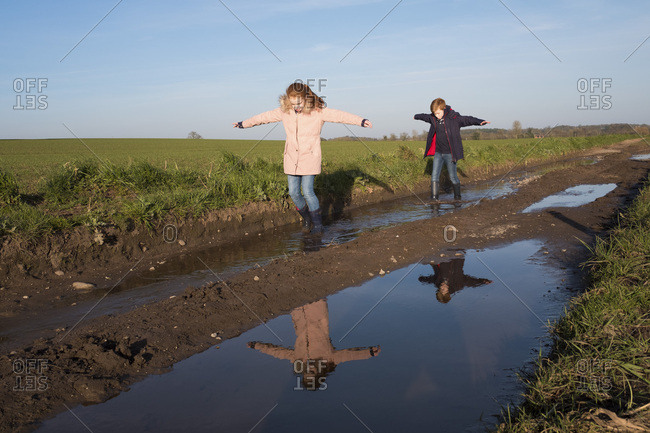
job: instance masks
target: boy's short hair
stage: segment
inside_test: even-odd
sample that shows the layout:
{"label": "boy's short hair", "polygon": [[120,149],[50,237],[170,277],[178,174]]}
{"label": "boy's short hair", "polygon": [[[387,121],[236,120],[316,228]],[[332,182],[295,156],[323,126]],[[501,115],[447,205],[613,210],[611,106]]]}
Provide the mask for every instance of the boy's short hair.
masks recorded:
{"label": "boy's short hair", "polygon": [[446,107],[446,103],[444,99],[441,98],[437,98],[432,101],[430,108],[431,108],[431,112],[433,113],[439,109],[444,110]]}
{"label": "boy's short hair", "polygon": [[451,294],[447,291],[444,292],[440,290],[437,290],[435,294],[437,300],[441,303],[448,303],[451,299]]}

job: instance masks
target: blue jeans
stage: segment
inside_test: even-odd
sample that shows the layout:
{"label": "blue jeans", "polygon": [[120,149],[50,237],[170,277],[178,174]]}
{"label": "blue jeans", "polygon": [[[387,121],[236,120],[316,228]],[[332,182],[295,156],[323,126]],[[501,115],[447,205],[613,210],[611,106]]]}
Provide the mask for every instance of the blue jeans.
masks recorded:
{"label": "blue jeans", "polygon": [[[315,175],[288,175],[288,181],[289,193],[293,201],[297,208],[302,209],[307,205],[310,211],[315,211],[319,209],[319,202],[314,190],[314,183]],[[302,194],[301,191],[301,186],[302,188]]]}
{"label": "blue jeans", "polygon": [[440,154],[442,153],[435,153],[433,160],[432,175],[432,182],[439,182],[439,180],[443,162],[446,164],[447,169],[452,184],[459,184],[460,182],[457,173],[457,167],[456,162],[452,161],[452,155],[449,153]]}

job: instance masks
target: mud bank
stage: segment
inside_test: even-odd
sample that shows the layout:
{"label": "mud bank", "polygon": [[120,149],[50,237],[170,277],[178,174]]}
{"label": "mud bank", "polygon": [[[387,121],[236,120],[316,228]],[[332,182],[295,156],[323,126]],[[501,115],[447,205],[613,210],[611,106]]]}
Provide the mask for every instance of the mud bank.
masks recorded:
{"label": "mud bank", "polygon": [[[127,277],[148,278],[148,270],[158,267],[172,257],[184,257],[206,248],[232,243],[248,235],[252,236],[298,222],[298,216],[290,203],[257,202],[242,207],[216,211],[200,219],[170,219],[151,229],[135,224],[124,231],[115,227],[105,226],[95,230],[84,226],[33,242],[6,237],[0,249],[0,319],[32,314],[48,309],[61,308],[99,298],[96,294],[113,290]],[[392,191],[376,188],[366,191],[356,191],[349,197],[323,197],[321,201],[326,221],[352,209],[411,196],[419,202],[429,197],[428,180],[415,188]],[[600,158],[641,140],[630,140],[604,148],[597,148],[571,154],[559,161],[578,162],[583,158]],[[512,168],[508,167],[494,170],[477,170],[470,175],[460,176],[465,186],[489,179],[497,181]],[[558,163],[558,158],[541,164],[525,167],[516,167],[514,171],[529,170],[540,170]],[[91,293],[73,288],[73,282],[91,283],[95,287]]]}

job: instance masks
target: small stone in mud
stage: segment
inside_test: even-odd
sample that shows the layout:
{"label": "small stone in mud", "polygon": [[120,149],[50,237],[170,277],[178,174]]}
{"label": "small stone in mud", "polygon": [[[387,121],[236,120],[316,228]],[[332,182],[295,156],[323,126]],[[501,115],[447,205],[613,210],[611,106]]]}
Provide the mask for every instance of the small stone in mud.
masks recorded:
{"label": "small stone in mud", "polygon": [[212,333],[211,336],[212,338],[216,338],[217,337],[217,333]]}
{"label": "small stone in mud", "polygon": [[391,260],[393,263],[397,263],[397,261],[394,256],[391,256]]}
{"label": "small stone in mud", "polygon": [[367,274],[371,277],[375,276],[374,275],[374,274],[370,272]]}
{"label": "small stone in mud", "polygon": [[261,279],[257,276],[254,276],[254,281],[258,281]]}
{"label": "small stone in mud", "polygon": [[24,299],[29,299],[29,296],[28,295],[24,295],[23,298]]}
{"label": "small stone in mud", "polygon": [[186,245],[185,241],[181,240],[178,241],[178,242],[180,246],[184,246]]}
{"label": "small stone in mud", "polygon": [[103,245],[104,243],[104,238],[105,240],[104,234],[97,230],[95,230],[95,235],[93,241],[100,245]]}
{"label": "small stone in mud", "polygon": [[455,256],[462,256],[463,254],[459,252],[455,253]]}
{"label": "small stone in mud", "polygon": [[173,295],[168,298],[171,299],[172,299],[176,297],[176,295]]}
{"label": "small stone in mud", "polygon": [[154,268],[153,266],[149,268],[150,271],[154,271],[155,270],[155,266]]}
{"label": "small stone in mud", "polygon": [[441,252],[440,257],[445,257],[445,254],[442,254]]}
{"label": "small stone in mud", "polygon": [[58,271],[55,271],[55,275],[59,276],[63,276],[64,274],[64,272],[60,270],[56,270]]}
{"label": "small stone in mud", "polygon": [[380,275],[385,275],[386,272],[382,269],[380,269],[379,274]]}
{"label": "small stone in mud", "polygon": [[83,290],[92,289],[97,286],[91,283],[79,282],[73,282],[72,285],[73,288],[77,290]]}

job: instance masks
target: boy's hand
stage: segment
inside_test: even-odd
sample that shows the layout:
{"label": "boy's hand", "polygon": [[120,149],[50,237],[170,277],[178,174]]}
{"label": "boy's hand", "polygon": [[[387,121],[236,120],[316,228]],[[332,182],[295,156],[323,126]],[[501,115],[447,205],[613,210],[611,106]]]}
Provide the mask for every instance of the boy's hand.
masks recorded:
{"label": "boy's hand", "polygon": [[482,126],[483,125],[491,123],[492,122],[487,121],[483,121],[480,125]]}

